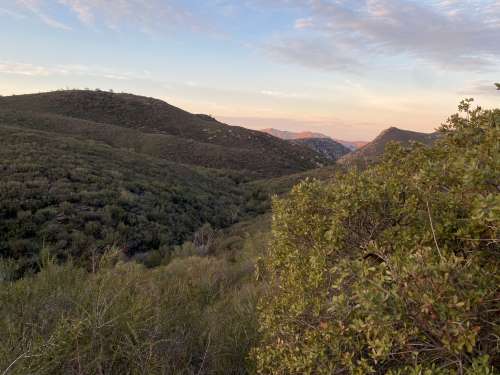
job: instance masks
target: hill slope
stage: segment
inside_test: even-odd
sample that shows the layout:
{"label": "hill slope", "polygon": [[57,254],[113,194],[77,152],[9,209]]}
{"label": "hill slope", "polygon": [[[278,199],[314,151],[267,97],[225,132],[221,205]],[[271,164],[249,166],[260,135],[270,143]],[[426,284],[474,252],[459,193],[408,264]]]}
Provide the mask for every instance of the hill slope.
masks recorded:
{"label": "hill slope", "polygon": [[[66,132],[63,126],[70,126],[73,134],[81,132],[88,136],[92,133],[88,131],[89,127],[97,128],[94,123],[110,125],[121,128],[127,136],[120,137],[124,143],[134,141],[133,149],[152,154],[173,161],[210,167],[243,170],[260,177],[270,177],[303,171],[325,164],[329,161],[306,147],[290,144],[260,132],[223,124],[209,116],[192,114],[170,105],[160,100],[127,94],[118,94],[103,92],[74,90],[5,97],[0,98],[0,111],[5,113],[22,112],[24,117],[15,125],[37,127],[39,121],[36,117],[42,115],[45,123],[44,130],[50,130],[50,121],[55,121],[54,130],[58,132]],[[115,127],[112,138],[99,140],[109,143],[117,142],[115,136],[117,132]],[[69,119],[80,119],[88,122],[73,122]],[[49,113],[60,117],[48,117]],[[14,122],[10,114],[10,123]]]}
{"label": "hill slope", "polygon": [[53,133],[4,125],[0,126],[0,257],[23,259],[27,267],[37,262],[39,252],[43,246],[50,246],[54,254],[63,259],[70,256],[76,259],[86,259],[94,252],[100,252],[112,245],[120,246],[128,254],[158,249],[168,250],[169,246],[182,243],[204,224],[209,223],[215,227],[224,227],[245,216],[244,190],[230,174],[177,164],[97,143],[91,140],[85,141],[63,136],[58,136]]}
{"label": "hill slope", "polygon": [[371,142],[354,152],[344,156],[338,161],[342,164],[370,163],[377,160],[383,153],[387,144],[390,142],[397,142],[406,145],[412,142],[417,142],[429,145],[439,138],[437,133],[422,133],[400,129],[395,127],[390,128],[385,130]]}
{"label": "hill slope", "polygon": [[351,150],[340,143],[333,140],[329,138],[308,138],[304,139],[300,139],[292,140],[290,142],[308,147],[330,160],[335,161],[351,152]]}

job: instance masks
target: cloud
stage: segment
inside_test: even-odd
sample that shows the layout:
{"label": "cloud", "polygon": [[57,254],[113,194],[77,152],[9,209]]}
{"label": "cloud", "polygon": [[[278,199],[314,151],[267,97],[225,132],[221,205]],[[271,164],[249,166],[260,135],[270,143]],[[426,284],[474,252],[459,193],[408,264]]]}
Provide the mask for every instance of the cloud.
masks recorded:
{"label": "cloud", "polygon": [[91,4],[86,1],[82,0],[59,0],[59,3],[68,7],[76,14],[78,18],[83,24],[90,25],[94,23],[95,19]]}
{"label": "cloud", "polygon": [[272,90],[261,90],[260,93],[261,95],[282,99],[307,99],[311,98],[311,96],[305,93],[287,92]]}
{"label": "cloud", "polygon": [[200,18],[196,17],[178,0],[16,0],[19,8],[30,11],[38,16],[43,22],[52,27],[63,29],[70,29],[70,27],[57,20],[54,14],[60,14],[59,8],[68,10],[74,14],[79,23],[87,27],[97,28],[102,27],[114,30],[120,30],[126,28],[134,28],[146,33],[153,34],[159,32],[171,31],[174,27],[181,27],[192,30],[198,30],[207,26]]}
{"label": "cloud", "polygon": [[63,23],[58,21],[52,17],[47,14],[44,10],[44,4],[42,0],[17,0],[17,4],[22,8],[25,9],[34,14],[43,22],[50,27],[58,29],[68,31],[72,28]]}
{"label": "cloud", "polygon": [[341,46],[335,45],[325,38],[303,37],[287,37],[275,40],[264,45],[264,50],[267,55],[280,62],[289,63],[297,63],[305,67],[330,71],[343,71],[358,72],[362,69],[363,64]]}
{"label": "cloud", "polygon": [[500,2],[496,0],[433,0],[297,0],[293,1],[275,0],[274,4],[278,3],[282,6],[299,6],[308,17],[296,21],[294,28],[303,31],[303,35],[295,33],[291,36],[287,36],[266,46],[266,50],[278,58],[310,67],[332,70],[345,68],[350,69],[353,61],[361,62],[376,57],[402,56],[456,70],[482,70],[493,69],[500,61],[499,37],[500,33]]}
{"label": "cloud", "polygon": [[115,70],[97,66],[73,65],[64,65],[46,66],[27,63],[0,61],[0,74],[4,74],[37,77],[60,76],[84,76],[104,78],[116,80],[149,79],[152,77],[149,72],[145,71],[141,73],[127,72],[117,73]]}
{"label": "cloud", "polygon": [[36,66],[31,64],[15,63],[4,62],[0,62],[0,74],[7,74],[27,76],[46,76],[50,75],[50,71],[46,68],[41,66]]}
{"label": "cloud", "polygon": [[474,81],[467,84],[465,89],[459,91],[458,94],[464,96],[487,96],[500,97],[500,91],[497,90],[495,84],[491,81],[483,80]]}
{"label": "cloud", "polygon": [[0,8],[0,16],[5,15],[15,19],[24,19],[25,17],[23,14],[16,12],[13,11],[8,9]]}
{"label": "cloud", "polygon": [[295,29],[305,29],[310,28],[314,26],[314,22],[312,18],[301,18],[296,20],[294,25]]}

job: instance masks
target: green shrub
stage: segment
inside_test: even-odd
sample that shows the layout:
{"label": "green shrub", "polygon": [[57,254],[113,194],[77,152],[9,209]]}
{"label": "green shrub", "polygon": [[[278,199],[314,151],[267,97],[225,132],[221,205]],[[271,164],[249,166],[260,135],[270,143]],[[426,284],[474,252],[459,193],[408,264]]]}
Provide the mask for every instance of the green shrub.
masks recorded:
{"label": "green shrub", "polygon": [[98,261],[94,273],[89,273],[71,264],[57,265],[47,253],[43,252],[41,270],[38,274],[12,283],[0,282],[0,373],[5,374],[199,374],[246,374],[246,358],[250,347],[255,344],[256,328],[254,307],[258,289],[252,285],[253,274],[239,264],[231,264],[222,259],[191,257],[175,259],[168,265],[149,270],[136,263],[122,263],[117,257],[118,251],[112,251]]}
{"label": "green shrub", "polygon": [[259,304],[259,322],[262,340],[252,353],[258,373],[298,374],[493,374],[500,364],[499,247],[498,231],[500,216],[500,110],[486,111],[470,108],[470,101],[464,101],[460,108],[467,116],[453,115],[441,129],[442,137],[432,149],[416,144],[411,151],[393,145],[386,152],[383,162],[363,172],[354,171],[337,177],[332,185],[309,180],[295,187],[288,198],[274,201],[273,238],[268,255],[262,260],[260,274],[269,281],[269,291]]}

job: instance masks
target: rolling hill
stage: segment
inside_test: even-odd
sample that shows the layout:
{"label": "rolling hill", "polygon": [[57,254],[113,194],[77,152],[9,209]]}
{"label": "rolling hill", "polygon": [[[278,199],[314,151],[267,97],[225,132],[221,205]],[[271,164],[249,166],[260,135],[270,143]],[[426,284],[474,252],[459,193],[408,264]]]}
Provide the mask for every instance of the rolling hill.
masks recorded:
{"label": "rolling hill", "polygon": [[225,125],[208,116],[191,114],[157,100],[125,94],[82,91],[64,91],[50,93],[0,98],[0,258],[13,258],[22,266],[21,271],[36,268],[42,248],[49,247],[53,256],[61,260],[70,259],[84,263],[96,253],[101,253],[111,246],[117,246],[130,256],[147,251],[160,251],[166,255],[175,246],[193,238],[195,232],[207,223],[217,230],[263,213],[268,208],[268,196],[246,182],[260,178],[276,177],[307,171],[315,167],[331,163],[328,159],[305,146],[293,144],[259,132]]}
{"label": "rolling hill", "polygon": [[230,169],[246,172],[249,177],[271,177],[295,173],[328,164],[328,160],[306,147],[288,143],[260,132],[221,123],[209,116],[192,114],[170,105],[160,100],[128,94],[120,94],[98,91],[70,90],[44,93],[4,97],[0,97],[0,122],[27,128],[38,129],[79,137],[89,138],[117,147],[131,149],[138,152],[176,162],[213,168]]}
{"label": "rolling hill", "polygon": [[373,141],[353,152],[342,157],[338,162],[345,165],[357,164],[361,163],[364,164],[376,161],[383,153],[387,144],[390,142],[397,142],[407,146],[411,142],[417,142],[430,145],[439,137],[438,133],[423,133],[405,130],[394,127],[391,127],[380,133]]}

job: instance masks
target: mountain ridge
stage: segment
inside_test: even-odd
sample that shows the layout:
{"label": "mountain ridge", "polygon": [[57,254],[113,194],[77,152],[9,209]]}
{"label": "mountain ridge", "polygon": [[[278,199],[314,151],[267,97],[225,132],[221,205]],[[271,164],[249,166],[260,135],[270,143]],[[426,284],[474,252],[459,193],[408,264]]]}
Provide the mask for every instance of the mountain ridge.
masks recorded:
{"label": "mountain ridge", "polygon": [[[147,143],[132,147],[137,151],[161,148],[163,155],[157,152],[152,156],[161,157],[177,162],[215,168],[246,170],[251,175],[262,178],[296,173],[330,163],[330,161],[307,147],[288,143],[260,132],[236,126],[225,125],[209,115],[192,114],[158,99],[150,98],[129,94],[118,94],[100,91],[69,90],[44,93],[0,97],[0,121],[13,121],[13,117],[23,117],[18,122],[24,126],[36,126],[42,117],[46,122],[52,120],[60,123],[56,128],[60,131],[67,131],[61,123],[65,122],[74,134],[80,131],[85,133],[85,126],[92,124],[102,124],[119,129],[132,136],[124,143],[137,143],[137,139],[146,138],[154,144]],[[107,143],[115,141],[107,139]],[[160,138],[166,141],[161,143]]]}

